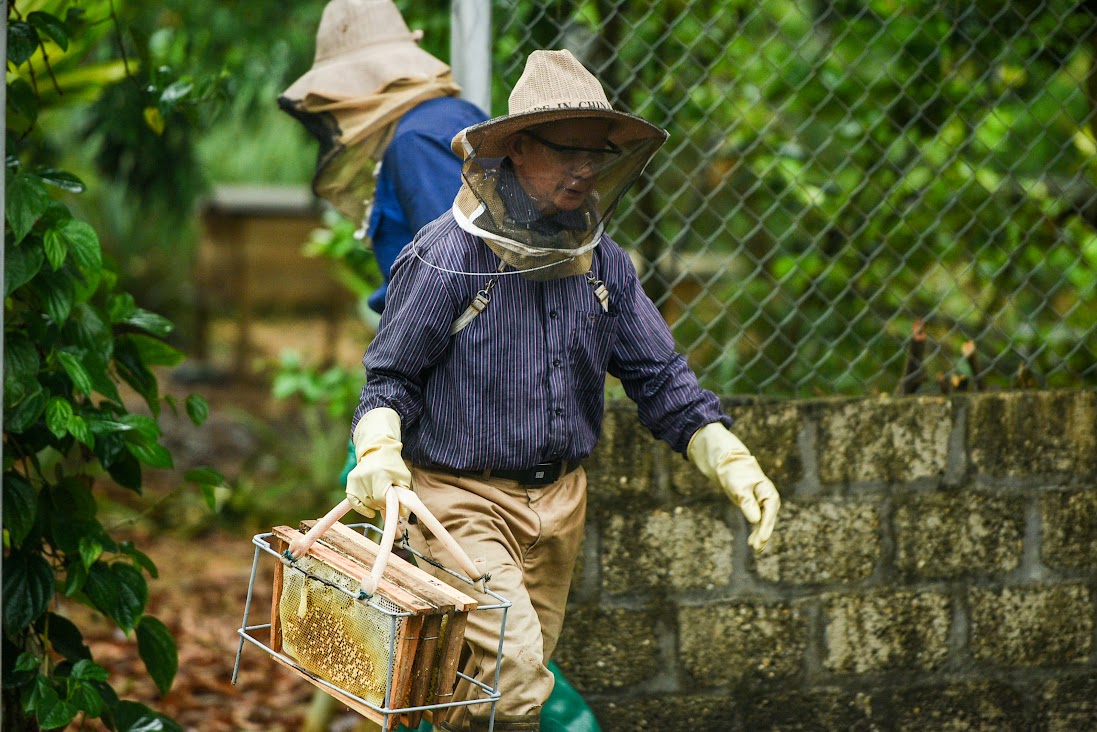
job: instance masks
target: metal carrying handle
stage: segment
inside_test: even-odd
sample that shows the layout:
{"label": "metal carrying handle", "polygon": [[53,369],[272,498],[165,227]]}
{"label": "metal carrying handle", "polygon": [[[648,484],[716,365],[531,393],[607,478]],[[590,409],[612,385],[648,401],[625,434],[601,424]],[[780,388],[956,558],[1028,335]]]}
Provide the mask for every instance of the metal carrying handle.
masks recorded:
{"label": "metal carrying handle", "polygon": [[[422,502],[416,494],[409,489],[393,486],[386,494],[386,506],[382,513],[386,518],[379,550],[371,572],[362,578],[361,591],[370,597],[374,594],[387,565],[396,536],[400,506],[404,505],[438,538],[453,557],[459,567],[474,583],[484,579],[486,575],[478,570],[473,562],[452,536]],[[317,539],[352,509],[348,499],[344,499],[323,517],[315,522],[310,530],[290,543],[287,552],[291,558],[299,558],[306,554]],[[398,517],[389,521],[388,517]]]}

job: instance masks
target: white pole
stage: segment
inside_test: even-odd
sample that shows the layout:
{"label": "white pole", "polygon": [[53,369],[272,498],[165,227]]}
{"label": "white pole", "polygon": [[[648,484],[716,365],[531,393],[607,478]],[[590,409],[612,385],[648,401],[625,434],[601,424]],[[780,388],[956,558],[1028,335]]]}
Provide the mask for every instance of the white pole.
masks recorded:
{"label": "white pole", "polygon": [[451,67],[456,81],[462,88],[462,97],[478,106],[486,113],[491,115],[491,84],[492,50],[491,37],[492,23],[491,0],[451,0]]}
{"label": "white pole", "polygon": [[[0,23],[0,57],[7,59],[7,25],[8,1],[0,2],[3,13],[3,19]],[[6,193],[6,173],[7,167],[5,163],[0,171],[0,223],[5,221],[6,211],[5,207]],[[6,118],[0,124],[0,161],[6,161],[7,156],[6,145]],[[0,337],[0,380],[3,376],[3,360],[4,350],[2,337]],[[6,85],[0,92],[0,104],[6,111]],[[0,246],[0,273],[4,272],[5,262],[3,248]],[[0,334],[4,328],[4,311],[0,308]],[[3,425],[3,416],[0,412],[0,430]],[[3,458],[3,449],[0,445],[0,458]],[[0,510],[2,510],[2,498],[0,498]]]}

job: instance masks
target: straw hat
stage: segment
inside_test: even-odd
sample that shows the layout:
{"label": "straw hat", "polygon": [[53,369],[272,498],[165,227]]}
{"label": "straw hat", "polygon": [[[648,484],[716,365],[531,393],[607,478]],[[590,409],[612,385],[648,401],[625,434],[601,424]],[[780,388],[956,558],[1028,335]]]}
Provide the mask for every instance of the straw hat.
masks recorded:
{"label": "straw hat", "polygon": [[471,154],[489,158],[506,156],[505,141],[514,133],[543,123],[576,118],[606,118],[613,122],[610,139],[619,145],[647,138],[666,138],[666,131],[640,117],[612,109],[601,84],[568,50],[550,51],[539,50],[530,54],[523,72],[509,98],[509,114],[467,128],[456,135],[451,144],[452,149],[463,158]]}
{"label": "straw hat", "polygon": [[449,66],[417,46],[421,32],[412,33],[395,5],[389,0],[332,0],[324,8],[316,37],[316,50],[313,67],[285,90],[281,96],[294,100],[304,99],[307,94],[316,94],[333,99],[355,98],[373,94],[399,79],[431,79],[447,71]]}

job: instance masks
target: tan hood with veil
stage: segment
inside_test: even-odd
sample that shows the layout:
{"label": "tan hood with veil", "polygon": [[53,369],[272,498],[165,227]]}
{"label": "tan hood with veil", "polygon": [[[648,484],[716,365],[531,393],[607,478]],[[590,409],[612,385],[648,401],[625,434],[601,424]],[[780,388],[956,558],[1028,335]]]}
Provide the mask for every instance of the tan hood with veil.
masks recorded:
{"label": "tan hood with veil", "polygon": [[[626,191],[637,181],[649,161],[668,136],[666,131],[641,118],[612,108],[599,81],[568,51],[534,51],[511,94],[508,114],[470,127],[456,135],[451,146],[463,159],[463,183],[452,208],[460,228],[481,238],[506,262],[531,279],[554,279],[587,272],[606,223]],[[507,140],[515,134],[547,123],[575,119],[599,119],[609,121],[608,151],[592,171],[593,187],[583,205],[576,211],[546,217],[533,209],[515,176],[507,155]]]}
{"label": "tan hood with veil", "polygon": [[316,37],[316,50],[313,66],[283,92],[278,101],[282,109],[299,120],[320,141],[320,154],[312,185],[313,191],[357,224],[363,221],[374,192],[376,165],[383,155],[400,118],[414,106],[433,98],[458,95],[461,89],[452,79],[448,65],[418,47],[419,33],[411,32],[392,0],[332,0],[324,9]]}

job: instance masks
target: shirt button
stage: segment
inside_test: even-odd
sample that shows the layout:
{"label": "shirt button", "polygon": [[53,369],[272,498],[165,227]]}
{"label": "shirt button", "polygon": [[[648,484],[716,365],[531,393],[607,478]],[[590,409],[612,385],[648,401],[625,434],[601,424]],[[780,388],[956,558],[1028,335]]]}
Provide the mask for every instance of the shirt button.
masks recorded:
{"label": "shirt button", "polygon": [[557,358],[552,361],[552,365],[558,367],[562,364],[561,360]]}
{"label": "shirt button", "polygon": [[564,414],[564,410],[561,408],[556,408],[555,411],[556,416],[561,416]]}
{"label": "shirt button", "polygon": [[550,318],[555,319],[559,316],[556,310],[553,310],[549,312],[549,314]]}

